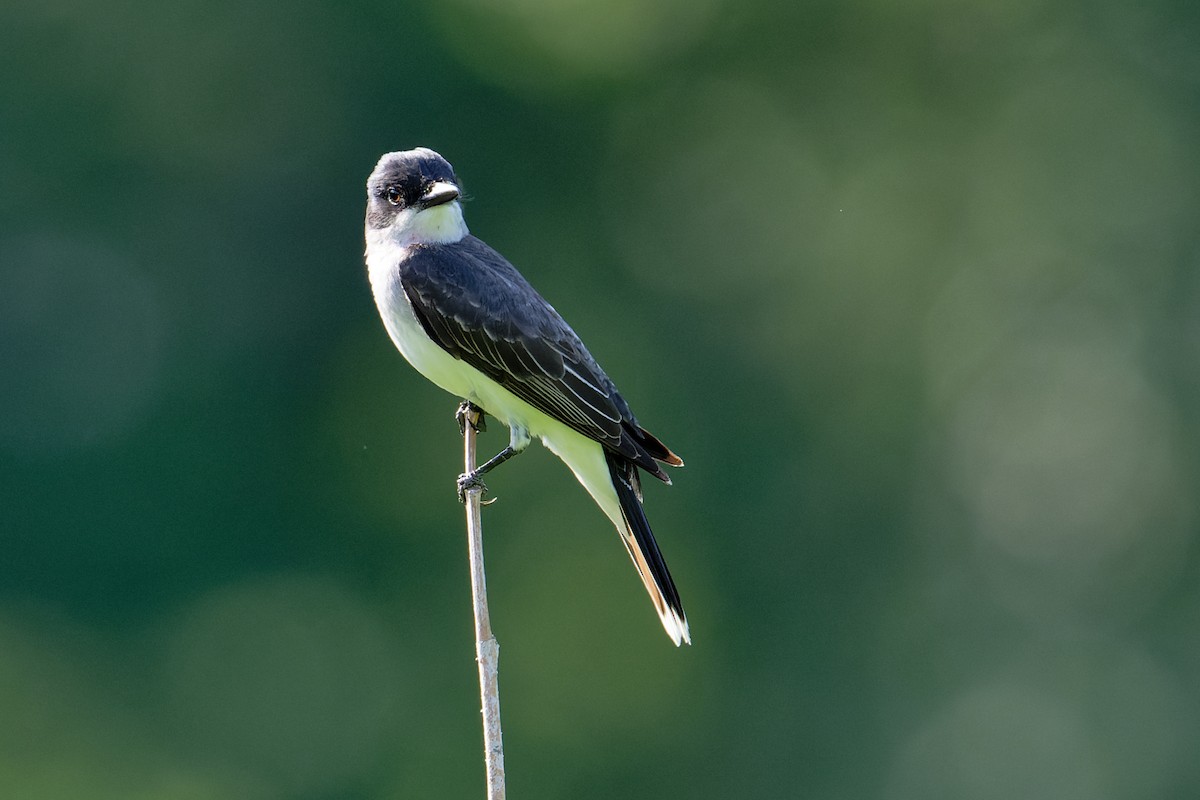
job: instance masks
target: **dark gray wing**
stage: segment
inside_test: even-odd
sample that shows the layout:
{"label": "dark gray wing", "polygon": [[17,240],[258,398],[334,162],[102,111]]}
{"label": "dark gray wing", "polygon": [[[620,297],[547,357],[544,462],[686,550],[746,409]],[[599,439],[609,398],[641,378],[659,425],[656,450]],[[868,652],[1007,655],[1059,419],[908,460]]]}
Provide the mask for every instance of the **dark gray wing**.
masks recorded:
{"label": "dark gray wing", "polygon": [[655,460],[671,464],[682,463],[667,447],[641,428],[613,384],[564,320],[503,257],[472,235],[453,245],[426,245],[413,247],[398,269],[402,288],[427,334],[451,355],[468,363],[540,411],[627,458],[664,480],[668,479]]}

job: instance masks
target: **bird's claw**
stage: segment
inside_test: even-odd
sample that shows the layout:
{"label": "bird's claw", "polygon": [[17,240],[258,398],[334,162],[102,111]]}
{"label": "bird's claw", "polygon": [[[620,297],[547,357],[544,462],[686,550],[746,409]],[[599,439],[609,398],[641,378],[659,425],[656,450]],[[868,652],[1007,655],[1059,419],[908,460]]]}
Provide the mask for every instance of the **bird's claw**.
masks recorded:
{"label": "bird's claw", "polygon": [[458,424],[460,434],[465,436],[467,424],[471,424],[473,430],[477,433],[486,431],[485,415],[483,410],[469,401],[465,400],[458,406],[455,415],[455,419]]}
{"label": "bird's claw", "polygon": [[[465,504],[467,500],[467,492],[478,488],[481,497],[488,493],[488,488],[477,471],[460,475],[457,479],[457,490],[458,498],[461,503]],[[487,500],[481,500],[481,505],[489,505],[494,502],[496,498],[492,498]]]}

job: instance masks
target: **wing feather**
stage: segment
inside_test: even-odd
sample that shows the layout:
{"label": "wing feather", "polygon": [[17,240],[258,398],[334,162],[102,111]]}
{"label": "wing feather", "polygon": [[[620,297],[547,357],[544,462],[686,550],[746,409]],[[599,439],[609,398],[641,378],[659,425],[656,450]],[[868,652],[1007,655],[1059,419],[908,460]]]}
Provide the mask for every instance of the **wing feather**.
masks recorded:
{"label": "wing feather", "polygon": [[401,285],[416,315],[429,336],[451,355],[473,366],[540,411],[627,458],[669,483],[657,461],[670,464],[682,463],[670,450],[641,428],[613,384],[565,321],[502,256],[471,235],[453,245],[415,246],[399,266]]}

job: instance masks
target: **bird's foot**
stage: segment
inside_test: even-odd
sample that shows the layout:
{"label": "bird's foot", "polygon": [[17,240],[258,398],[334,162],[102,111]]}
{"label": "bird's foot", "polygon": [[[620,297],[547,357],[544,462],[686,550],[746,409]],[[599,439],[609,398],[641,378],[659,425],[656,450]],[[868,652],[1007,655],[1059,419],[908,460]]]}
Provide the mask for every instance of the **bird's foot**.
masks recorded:
{"label": "bird's foot", "polygon": [[[477,470],[472,472],[460,475],[457,479],[457,490],[458,498],[461,503],[465,504],[467,500],[467,492],[478,489],[481,497],[488,493],[488,489],[486,485],[483,481],[480,472]],[[494,502],[496,498],[480,501],[484,505],[489,505]]]}
{"label": "bird's foot", "polygon": [[483,409],[465,399],[458,407],[455,414],[455,418],[461,434],[465,436],[467,424],[470,424],[475,433],[486,432],[485,414]]}

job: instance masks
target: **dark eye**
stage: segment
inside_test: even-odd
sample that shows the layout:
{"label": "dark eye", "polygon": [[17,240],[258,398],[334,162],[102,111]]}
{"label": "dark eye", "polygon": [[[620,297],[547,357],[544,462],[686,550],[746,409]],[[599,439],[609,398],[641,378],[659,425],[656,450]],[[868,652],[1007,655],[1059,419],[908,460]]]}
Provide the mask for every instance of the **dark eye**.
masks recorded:
{"label": "dark eye", "polygon": [[400,205],[402,200],[402,194],[399,188],[395,187],[390,187],[385,191],[385,196],[389,203],[393,205]]}

